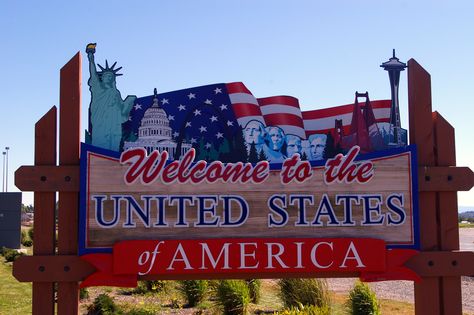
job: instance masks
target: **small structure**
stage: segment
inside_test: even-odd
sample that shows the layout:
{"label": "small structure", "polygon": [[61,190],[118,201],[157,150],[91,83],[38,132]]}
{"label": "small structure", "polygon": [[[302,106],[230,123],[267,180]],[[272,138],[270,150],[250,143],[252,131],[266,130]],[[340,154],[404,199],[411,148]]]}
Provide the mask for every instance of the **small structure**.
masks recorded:
{"label": "small structure", "polygon": [[[169,120],[167,115],[163,108],[160,108],[156,88],[154,90],[154,97],[152,106],[146,110],[142,119],[141,124],[138,130],[138,139],[133,142],[124,141],[124,151],[125,151],[131,148],[144,147],[150,154],[153,150],[157,150],[161,152],[166,151],[169,153],[169,159],[173,159],[176,153],[177,147],[177,143],[172,140],[172,129],[169,125]],[[181,151],[179,155],[182,156],[192,148],[192,144],[183,142],[181,145]]]}
{"label": "small structure", "polygon": [[393,137],[391,145],[400,145],[402,142],[402,136],[400,115],[399,104],[399,99],[398,94],[399,88],[400,72],[406,70],[404,69],[408,66],[404,63],[399,61],[399,60],[395,55],[395,49],[393,49],[393,56],[386,62],[382,63],[381,67],[388,72],[390,81],[391,89],[391,96],[392,104],[390,114],[390,124],[393,129]]}

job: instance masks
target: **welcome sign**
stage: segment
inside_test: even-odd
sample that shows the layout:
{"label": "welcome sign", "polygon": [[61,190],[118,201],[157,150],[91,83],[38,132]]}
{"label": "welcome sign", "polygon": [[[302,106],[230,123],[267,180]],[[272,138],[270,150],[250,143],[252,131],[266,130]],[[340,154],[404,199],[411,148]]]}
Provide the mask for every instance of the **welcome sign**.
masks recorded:
{"label": "welcome sign", "polygon": [[[401,266],[418,248],[417,176],[415,147],[406,145],[406,131],[390,122],[391,101],[370,101],[367,93],[357,94],[354,104],[301,113],[297,99],[285,96],[256,99],[242,83],[218,84],[160,94],[139,98],[130,95],[123,101],[115,85],[116,68],[107,64],[100,73],[94,69],[95,46],[88,48],[91,76],[89,83],[91,89],[90,124],[85,143],[81,148],[81,170],[80,255],[100,270],[83,282],[83,286],[110,284],[135,286],[138,275],[157,275],[181,278],[191,275],[204,278],[213,275],[245,277],[249,273],[267,277],[284,271],[298,276],[306,273],[358,271],[363,279],[416,279],[416,275]],[[358,104],[358,97],[366,97],[365,104]]]}

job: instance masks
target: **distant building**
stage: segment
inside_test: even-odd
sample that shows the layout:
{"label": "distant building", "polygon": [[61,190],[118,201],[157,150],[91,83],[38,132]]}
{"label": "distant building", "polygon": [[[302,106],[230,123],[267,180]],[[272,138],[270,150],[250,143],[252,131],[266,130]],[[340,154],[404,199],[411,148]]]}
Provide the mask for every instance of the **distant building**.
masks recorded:
{"label": "distant building", "polygon": [[[160,107],[156,93],[155,94],[152,106],[146,110],[142,119],[141,124],[138,130],[138,139],[133,142],[124,141],[124,151],[133,148],[143,147],[150,153],[155,150],[162,152],[166,150],[169,154],[169,159],[173,160],[177,149],[177,143],[172,140],[172,129],[169,125],[169,120],[165,111]],[[181,145],[181,150],[178,156],[182,156],[193,147],[190,143],[183,142]]]}

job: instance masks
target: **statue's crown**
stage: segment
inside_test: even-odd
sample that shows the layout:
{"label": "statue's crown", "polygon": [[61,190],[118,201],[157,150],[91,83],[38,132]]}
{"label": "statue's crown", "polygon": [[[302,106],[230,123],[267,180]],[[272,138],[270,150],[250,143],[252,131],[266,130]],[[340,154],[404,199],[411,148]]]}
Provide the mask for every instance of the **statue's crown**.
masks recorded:
{"label": "statue's crown", "polygon": [[101,70],[101,71],[98,72],[99,75],[101,75],[106,72],[112,73],[116,76],[122,76],[122,74],[117,73],[118,71],[122,69],[122,67],[120,67],[116,69],[114,69],[117,62],[115,62],[110,68],[106,59],[106,63],[105,68],[99,64],[97,64]]}

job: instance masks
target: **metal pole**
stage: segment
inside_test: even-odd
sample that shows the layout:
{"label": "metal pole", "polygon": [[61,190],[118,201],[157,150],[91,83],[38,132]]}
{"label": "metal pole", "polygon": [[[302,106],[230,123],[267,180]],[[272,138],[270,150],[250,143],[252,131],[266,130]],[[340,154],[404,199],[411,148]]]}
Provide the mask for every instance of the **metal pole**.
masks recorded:
{"label": "metal pole", "polygon": [[5,175],[6,173],[5,182],[5,192],[8,192],[8,154],[10,147],[5,147],[6,153],[6,170]]}
{"label": "metal pole", "polygon": [[6,153],[4,150],[3,155],[3,169],[2,186],[2,192],[5,192],[5,165],[6,159],[5,161]]}

